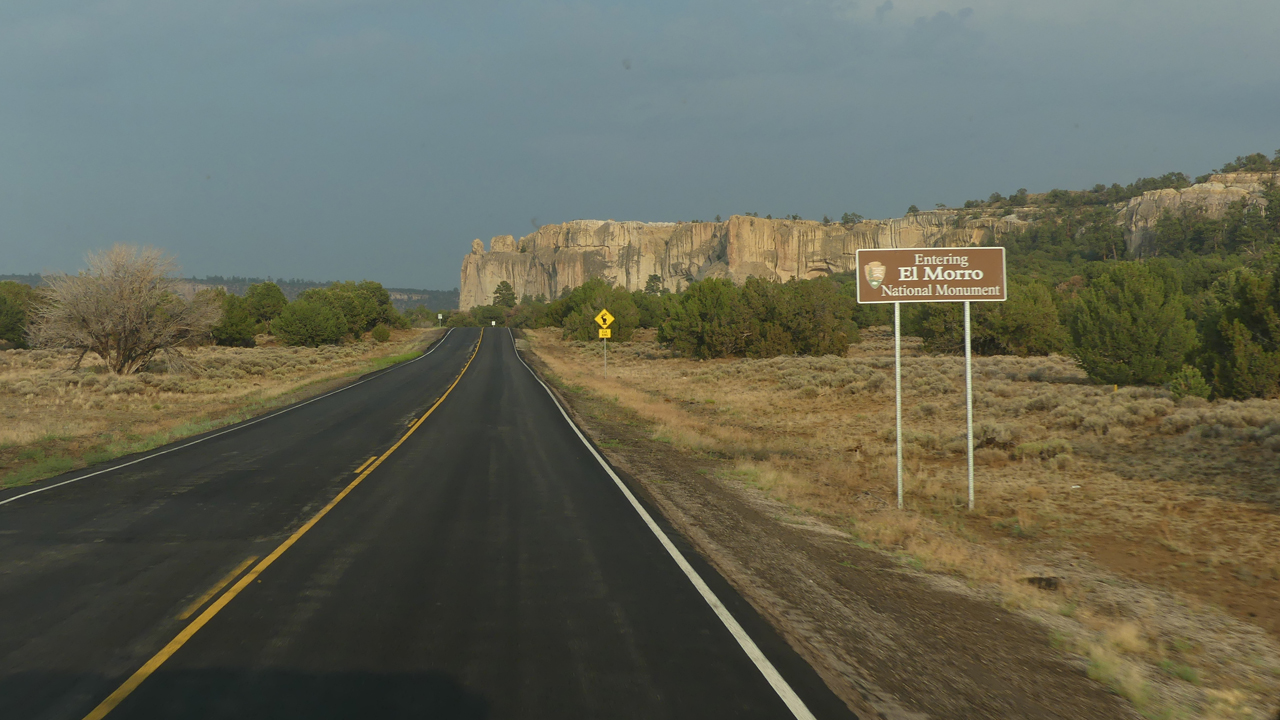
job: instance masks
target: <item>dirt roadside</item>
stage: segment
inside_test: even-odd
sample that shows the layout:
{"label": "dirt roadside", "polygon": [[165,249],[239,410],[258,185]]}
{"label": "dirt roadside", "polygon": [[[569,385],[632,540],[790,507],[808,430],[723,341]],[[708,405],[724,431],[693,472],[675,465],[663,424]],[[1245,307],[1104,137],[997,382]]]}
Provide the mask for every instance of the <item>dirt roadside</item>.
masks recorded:
{"label": "dirt roadside", "polygon": [[77,354],[72,351],[40,350],[0,352],[0,489],[26,485],[66,472],[140,452],[253,417],[355,382],[360,376],[408,359],[432,346],[446,331],[438,329],[395,330],[390,341],[304,348],[283,348],[271,341],[254,348],[202,347],[186,353],[193,368],[186,372],[146,371],[129,376],[111,376],[97,359],[87,358],[80,369],[71,370]]}
{"label": "dirt roadside", "polygon": [[[947,589],[888,554],[859,546],[850,536],[720,475],[721,464],[712,459],[691,456],[653,439],[645,423],[627,409],[579,389],[551,383],[576,419],[618,470],[630,476],[664,514],[792,644],[859,716],[896,719],[950,718],[1139,718],[1129,705],[1086,677],[1084,662],[1052,650],[1048,630],[963,591]],[[550,377],[546,366],[533,352],[524,355],[544,378]]]}

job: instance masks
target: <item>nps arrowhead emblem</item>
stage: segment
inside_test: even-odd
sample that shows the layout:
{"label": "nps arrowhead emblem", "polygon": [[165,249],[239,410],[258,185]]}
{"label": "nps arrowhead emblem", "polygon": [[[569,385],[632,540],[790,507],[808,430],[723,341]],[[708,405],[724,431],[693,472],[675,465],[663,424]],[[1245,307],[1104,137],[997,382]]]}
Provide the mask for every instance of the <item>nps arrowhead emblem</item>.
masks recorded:
{"label": "nps arrowhead emblem", "polygon": [[601,328],[606,328],[613,322],[614,318],[608,311],[607,309],[602,309],[599,314],[595,317],[595,321],[599,324]]}
{"label": "nps arrowhead emblem", "polygon": [[881,263],[877,261],[873,261],[864,266],[864,272],[869,283],[872,289],[877,289],[883,281],[887,272],[887,268]]}

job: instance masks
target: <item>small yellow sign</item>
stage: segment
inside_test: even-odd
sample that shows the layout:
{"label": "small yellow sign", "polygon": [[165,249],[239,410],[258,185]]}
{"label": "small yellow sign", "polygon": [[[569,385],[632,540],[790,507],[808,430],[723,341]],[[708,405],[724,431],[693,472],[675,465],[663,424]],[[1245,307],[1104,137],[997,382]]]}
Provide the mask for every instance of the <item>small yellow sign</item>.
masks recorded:
{"label": "small yellow sign", "polygon": [[607,339],[611,338],[611,329],[602,328],[598,331],[600,339]]}
{"label": "small yellow sign", "polygon": [[614,318],[607,309],[602,309],[599,314],[595,317],[595,321],[599,324],[601,328],[606,328],[613,322]]}

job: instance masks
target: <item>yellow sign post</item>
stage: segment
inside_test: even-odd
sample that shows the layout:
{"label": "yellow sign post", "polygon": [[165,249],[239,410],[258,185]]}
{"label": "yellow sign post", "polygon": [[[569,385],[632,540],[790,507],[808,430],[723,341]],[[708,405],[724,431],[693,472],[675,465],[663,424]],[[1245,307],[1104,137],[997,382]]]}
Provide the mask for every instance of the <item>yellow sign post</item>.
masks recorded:
{"label": "yellow sign post", "polygon": [[594,317],[595,321],[600,326],[599,335],[602,342],[604,365],[604,371],[607,375],[607,341],[611,336],[611,330],[608,326],[613,322],[614,318],[607,309],[603,309]]}

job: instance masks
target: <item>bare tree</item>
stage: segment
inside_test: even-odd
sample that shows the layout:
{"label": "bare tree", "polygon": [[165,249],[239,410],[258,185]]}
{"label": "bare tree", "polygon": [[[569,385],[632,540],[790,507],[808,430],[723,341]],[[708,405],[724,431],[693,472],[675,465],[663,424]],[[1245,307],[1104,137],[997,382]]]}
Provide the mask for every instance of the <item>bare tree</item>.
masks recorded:
{"label": "bare tree", "polygon": [[175,292],[177,266],[173,258],[156,249],[117,245],[112,249],[87,255],[88,269],[76,275],[58,274],[45,276],[46,287],[43,299],[36,304],[29,334],[33,347],[80,349],[76,367],[89,351],[99,356],[114,374],[132,374],[159,353],[176,354],[178,346],[196,343],[220,320],[221,306],[211,294],[203,293],[188,301]]}

